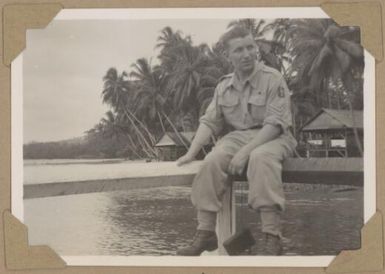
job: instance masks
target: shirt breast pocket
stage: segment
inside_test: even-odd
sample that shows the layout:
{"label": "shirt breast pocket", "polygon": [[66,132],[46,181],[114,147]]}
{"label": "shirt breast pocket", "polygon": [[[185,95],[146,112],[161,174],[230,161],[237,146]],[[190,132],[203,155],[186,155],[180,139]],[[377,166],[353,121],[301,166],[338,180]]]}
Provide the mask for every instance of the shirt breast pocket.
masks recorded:
{"label": "shirt breast pocket", "polygon": [[263,122],[266,110],[266,92],[260,91],[258,91],[253,94],[250,97],[248,101],[248,109],[249,113],[252,117],[254,122],[261,123]]}
{"label": "shirt breast pocket", "polygon": [[237,111],[238,106],[240,102],[238,96],[237,96],[233,94],[226,94],[226,96],[224,96],[218,97],[218,103],[220,106],[225,116],[231,115],[235,115],[235,114]]}

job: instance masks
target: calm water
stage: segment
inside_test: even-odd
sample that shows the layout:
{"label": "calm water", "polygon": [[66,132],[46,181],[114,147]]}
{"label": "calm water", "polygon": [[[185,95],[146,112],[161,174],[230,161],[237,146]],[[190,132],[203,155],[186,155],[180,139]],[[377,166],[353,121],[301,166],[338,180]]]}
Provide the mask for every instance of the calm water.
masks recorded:
{"label": "calm water", "polygon": [[[169,187],[152,189],[102,193],[85,194],[25,200],[25,221],[29,228],[29,237],[31,244],[47,244],[62,255],[165,255],[174,254],[177,247],[188,243],[194,234],[196,222],[194,210],[191,205],[189,199],[190,188],[180,187]],[[284,250],[286,255],[330,255],[335,254],[344,249],[357,249],[360,245],[359,231],[362,225],[362,192],[361,188],[347,189],[335,188],[308,190],[299,185],[297,190],[290,190],[287,194],[288,201],[286,213],[284,217]],[[238,217],[241,210],[254,232],[254,236],[260,243],[261,237],[259,230],[260,224],[254,213],[244,207],[238,207]]]}
{"label": "calm water", "polygon": [[[31,244],[46,244],[62,255],[172,255],[178,247],[189,243],[195,231],[196,223],[195,212],[189,200],[190,187],[163,187],[150,189],[72,195],[24,200],[25,210],[25,221],[29,230],[29,239]],[[334,255],[345,249],[358,249],[360,245],[360,231],[363,220],[363,192],[361,187],[285,184],[285,191],[287,199],[287,208],[283,219],[284,249],[285,255]],[[257,241],[261,247],[260,223],[255,213],[240,205],[241,197],[247,191],[238,191],[237,202],[238,224],[241,214],[250,226]]]}
{"label": "calm water", "polygon": [[[342,250],[351,250],[360,248],[360,230],[363,225],[363,193],[362,188],[345,186],[308,185],[301,184],[285,184],[285,192],[287,200],[283,223],[283,250],[285,255],[336,255]],[[237,220],[239,224],[241,217],[246,219],[253,232],[254,237],[257,241],[257,252],[261,252],[263,245],[259,219],[255,218],[255,213],[244,206],[237,206]],[[245,200],[238,196],[238,200]]]}
{"label": "calm water", "polygon": [[29,238],[31,244],[48,244],[62,255],[157,255],[170,254],[181,244],[185,244],[189,235],[193,234],[195,228],[193,224],[194,210],[188,202],[190,188],[178,187],[156,188],[152,189],[85,194],[33,199],[25,200],[25,221],[29,228]]}

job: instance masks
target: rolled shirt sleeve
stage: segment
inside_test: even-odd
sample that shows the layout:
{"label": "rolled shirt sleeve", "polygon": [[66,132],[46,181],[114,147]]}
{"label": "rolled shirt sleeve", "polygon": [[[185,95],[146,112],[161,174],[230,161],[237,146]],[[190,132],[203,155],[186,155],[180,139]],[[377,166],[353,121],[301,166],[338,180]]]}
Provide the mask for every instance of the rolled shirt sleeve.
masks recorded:
{"label": "rolled shirt sleeve", "polygon": [[271,124],[276,126],[280,126],[283,132],[286,133],[288,129],[292,126],[292,118],[290,102],[290,93],[286,83],[282,75],[278,80],[274,82],[269,92],[266,104],[266,110],[263,125],[267,124]]}
{"label": "rolled shirt sleeve", "polygon": [[204,115],[199,119],[200,123],[204,124],[209,127],[212,131],[214,135],[219,135],[219,134],[222,130],[224,126],[224,119],[223,114],[218,103],[218,88],[219,90],[218,86],[215,90],[214,95],[211,102],[208,106]]}

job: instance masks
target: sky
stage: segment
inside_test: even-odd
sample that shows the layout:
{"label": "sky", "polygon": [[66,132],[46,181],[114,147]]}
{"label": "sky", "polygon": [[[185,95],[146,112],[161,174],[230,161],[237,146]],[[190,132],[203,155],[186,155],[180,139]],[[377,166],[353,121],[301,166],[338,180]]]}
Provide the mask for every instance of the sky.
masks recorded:
{"label": "sky", "polygon": [[130,72],[132,64],[141,57],[152,58],[152,65],[157,62],[156,57],[158,53],[154,48],[161,30],[166,26],[170,26],[175,30],[181,30],[184,34],[191,35],[194,44],[206,43],[211,46],[217,41],[231,20],[227,19],[166,19],[152,20],[54,20],[44,29],[27,30],[27,47],[23,54],[23,113],[24,143],[53,141],[62,140],[83,136],[85,131],[94,127],[109,109],[107,105],[103,105],[101,95],[103,87],[103,77],[109,68],[114,67],[120,72],[125,71]]}

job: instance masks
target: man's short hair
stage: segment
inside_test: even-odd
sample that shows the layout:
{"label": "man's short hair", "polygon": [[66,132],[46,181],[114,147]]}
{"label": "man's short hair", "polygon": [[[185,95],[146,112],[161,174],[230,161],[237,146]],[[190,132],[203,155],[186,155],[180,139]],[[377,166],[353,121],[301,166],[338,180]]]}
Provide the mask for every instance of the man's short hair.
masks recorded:
{"label": "man's short hair", "polygon": [[249,35],[252,35],[252,33],[246,28],[242,26],[234,26],[220,37],[220,42],[224,47],[227,51],[229,41],[236,38],[243,38]]}

